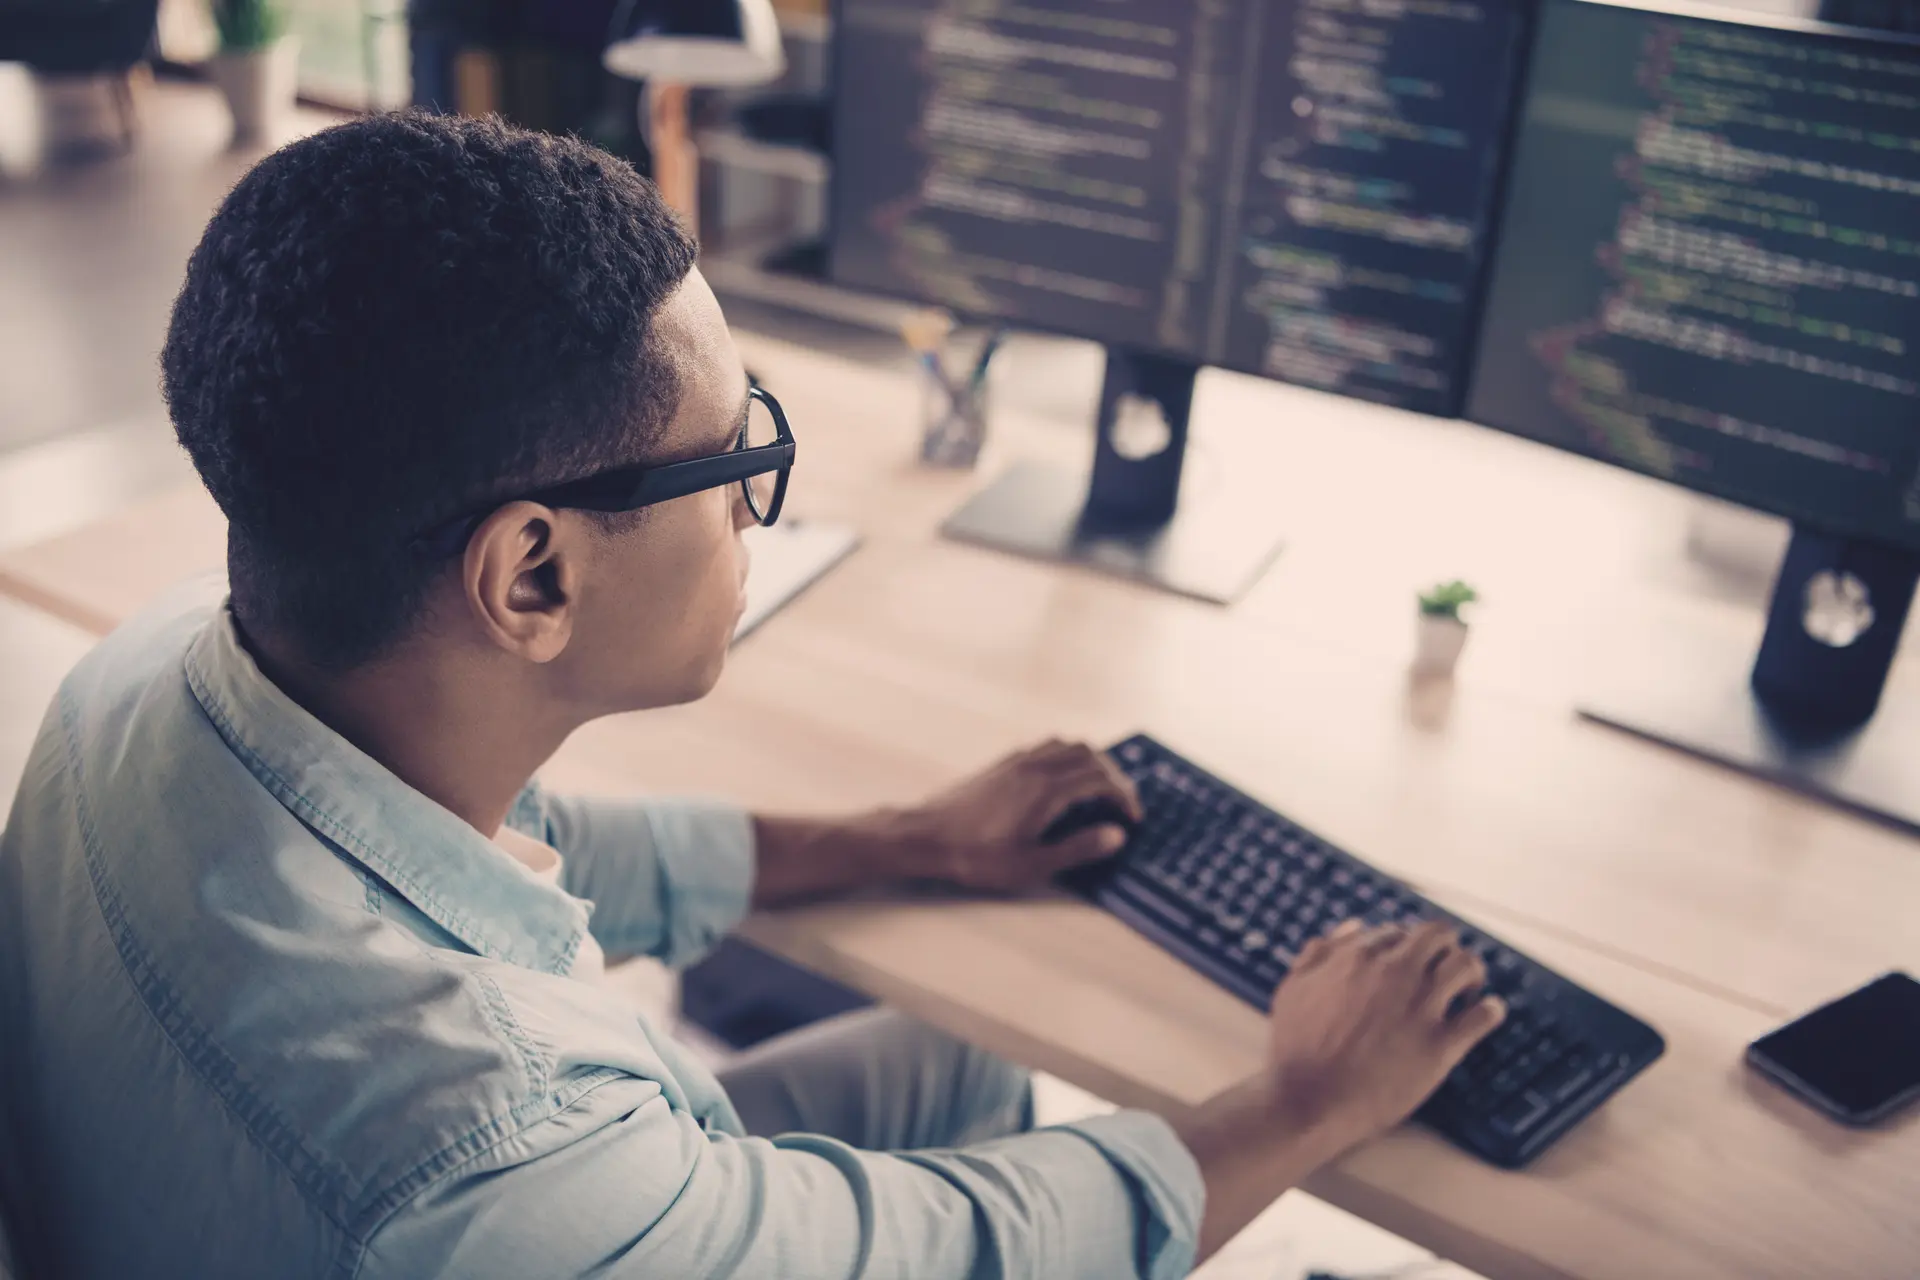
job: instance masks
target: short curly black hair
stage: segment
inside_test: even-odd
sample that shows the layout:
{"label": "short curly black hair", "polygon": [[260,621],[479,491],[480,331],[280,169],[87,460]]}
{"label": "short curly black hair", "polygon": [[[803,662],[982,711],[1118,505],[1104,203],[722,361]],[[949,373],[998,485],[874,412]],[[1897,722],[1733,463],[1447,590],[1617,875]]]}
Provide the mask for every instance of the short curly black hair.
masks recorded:
{"label": "short curly black hair", "polygon": [[374,659],[406,633],[443,562],[422,557],[410,544],[418,532],[487,499],[637,461],[676,408],[679,380],[652,333],[652,316],[692,269],[696,246],[651,185],[624,162],[577,140],[532,133],[498,121],[409,112],[356,119],[289,145],[260,161],[223,201],[193,253],[162,352],[163,389],[178,436],[229,522],[229,569],[236,615],[288,639],[307,661],[338,670]]}

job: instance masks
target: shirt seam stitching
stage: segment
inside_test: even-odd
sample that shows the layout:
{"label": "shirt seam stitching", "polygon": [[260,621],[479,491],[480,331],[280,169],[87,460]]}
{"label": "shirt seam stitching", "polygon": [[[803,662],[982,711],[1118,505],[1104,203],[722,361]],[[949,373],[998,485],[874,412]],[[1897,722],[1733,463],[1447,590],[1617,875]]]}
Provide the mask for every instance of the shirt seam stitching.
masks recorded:
{"label": "shirt seam stitching", "polygon": [[[371,852],[357,836],[299,792],[243,741],[223,702],[212,690],[201,690],[191,671],[187,672],[204,713],[226,731],[221,736],[260,782],[295,810],[296,816],[307,816],[330,838],[351,851]],[[486,975],[473,974],[482,997],[481,1006],[491,1025],[519,1054],[529,1088],[543,1096],[550,1084],[550,1074],[544,1053],[539,1052],[513,1012],[501,989]],[[402,873],[403,878],[423,897],[451,917],[460,920],[461,914],[445,907]],[[483,1132],[498,1120],[472,1132]],[[384,1194],[374,1198],[375,1205],[386,1198]],[[394,1181],[398,1186],[408,1174]]]}
{"label": "shirt seam stitching", "polygon": [[422,912],[456,934],[486,938],[489,946],[501,953],[496,957],[512,964],[518,947],[500,948],[494,940],[492,931],[463,911],[449,905],[430,892],[402,866],[381,855],[354,831],[302,793],[246,742],[224,700],[188,663],[186,669],[187,680],[205,714],[222,731],[220,736],[268,791],[300,817],[316,826],[362,861],[378,860],[382,877],[405,889],[431,909]]}
{"label": "shirt seam stitching", "polygon": [[[311,1150],[282,1110],[258,1092],[241,1066],[198,1021],[151,954],[126,909],[126,902],[103,854],[80,755],[79,709],[71,688],[57,692],[62,770],[70,779],[70,797],[94,904],[118,963],[142,1010],[166,1043],[252,1144],[279,1168],[306,1204],[341,1234],[329,1271],[354,1276],[363,1264],[372,1233],[368,1225],[382,1221],[465,1154],[488,1151],[527,1128],[530,1118],[557,1113],[609,1080],[631,1074],[604,1066],[582,1073],[556,1094],[541,1071],[542,1087],[518,1105],[474,1127],[383,1186],[371,1189],[338,1159]],[[241,743],[228,741],[263,784],[256,763],[284,787],[285,782]],[[525,1056],[530,1043],[509,1009],[502,1010],[519,1035],[498,1028]],[[208,702],[195,697],[200,712],[212,723],[238,733]],[[190,660],[178,666],[182,682],[199,693]],[[482,974],[480,985],[504,1002],[504,993]]]}
{"label": "shirt seam stitching", "polygon": [[463,912],[442,902],[402,867],[381,856],[336,817],[313,802],[246,743],[221,697],[194,679],[193,688],[207,716],[223,730],[222,737],[232,751],[240,757],[248,769],[276,798],[292,807],[297,815],[321,828],[331,838],[354,853],[363,864],[370,858],[379,858],[381,876],[408,889],[446,918],[442,926],[479,933],[485,932]]}
{"label": "shirt seam stitching", "polygon": [[[343,1189],[364,1190],[346,1168],[309,1150],[281,1112],[252,1089],[238,1066],[193,1018],[139,940],[98,849],[98,834],[85,794],[85,776],[77,756],[77,732],[72,701],[63,690],[61,697],[63,745],[85,862],[102,924],[106,927],[124,975],[140,999],[141,1006],[169,1044],[253,1141],[280,1167],[317,1210],[345,1236],[353,1235],[344,1215],[327,1201],[347,1198],[314,1183],[313,1179],[330,1173]],[[215,1079],[215,1065],[223,1066],[232,1086],[224,1087]],[[165,1005],[166,1015],[154,1006],[157,999]]]}
{"label": "shirt seam stitching", "polygon": [[[567,1111],[594,1090],[616,1079],[646,1079],[611,1067],[598,1067],[581,1075],[560,1092],[547,1091],[536,1096],[433,1153],[393,1182],[355,1218],[361,1225],[353,1267],[346,1272],[350,1280],[358,1279],[373,1241],[400,1211],[443,1177],[480,1158],[528,1130]],[[666,1097],[658,1081],[649,1081],[661,1090],[659,1096]]]}
{"label": "shirt seam stitching", "polygon": [[[574,931],[556,958],[557,976],[566,976],[570,974],[586,937],[590,936],[591,903],[589,907],[588,924]],[[528,797],[537,787],[537,780],[530,779],[517,796],[506,821],[506,826],[514,826],[513,819],[529,804]],[[543,840],[559,856],[562,872],[555,885],[563,892],[568,892],[559,881],[564,880],[565,857],[550,840]],[[536,838],[517,827],[513,828],[528,839]],[[542,824],[544,829],[544,813],[540,813]]]}
{"label": "shirt seam stitching", "polygon": [[[370,1189],[338,1161],[310,1151],[281,1112],[251,1088],[239,1067],[191,1017],[138,940],[98,850],[98,835],[85,797],[84,772],[77,757],[78,730],[73,702],[63,689],[60,698],[64,764],[73,781],[72,795],[85,859],[96,902],[126,978],[141,998],[139,1003],[169,1044],[240,1126],[242,1132],[285,1172],[293,1185],[342,1237],[333,1270],[356,1271],[372,1235],[364,1224],[389,1212],[420,1189],[408,1184],[432,1179],[444,1164],[481,1139],[491,1139],[478,1150],[489,1149],[525,1127],[525,1118],[564,1098],[567,1105],[598,1084],[623,1073],[604,1067],[584,1074],[559,1095],[544,1087],[520,1104],[474,1128],[378,1189]],[[330,1172],[349,1195],[314,1184],[313,1178]],[[172,1025],[151,1003],[162,995],[178,1026]],[[214,1077],[213,1066],[223,1064],[233,1086],[225,1089]],[[271,1132],[264,1132],[259,1117],[271,1121]],[[150,984],[134,974],[136,968],[151,977]],[[301,1163],[311,1166],[312,1173],[302,1173]]]}
{"label": "shirt seam stitching", "polygon": [[483,996],[482,1005],[495,1029],[519,1052],[529,1088],[544,1093],[550,1085],[550,1064],[546,1055],[513,1015],[509,999],[495,980],[484,973],[473,973],[473,977]]}

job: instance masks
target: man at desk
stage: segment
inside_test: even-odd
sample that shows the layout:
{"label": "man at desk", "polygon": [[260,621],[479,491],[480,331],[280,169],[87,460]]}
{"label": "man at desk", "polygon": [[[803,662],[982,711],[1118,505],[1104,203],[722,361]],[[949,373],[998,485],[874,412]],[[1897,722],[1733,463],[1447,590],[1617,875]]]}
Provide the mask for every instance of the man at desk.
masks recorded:
{"label": "man at desk", "polygon": [[743,594],[742,528],[775,517],[793,450],[782,420],[762,447],[742,424],[758,405],[689,241],[644,180],[591,147],[480,121],[404,115],[345,124],[268,157],[230,193],[192,258],[162,359],[178,434],[230,522],[230,601],[173,602],[113,635],[69,677],[44,725],[0,851],[0,1193],[32,1274],[93,1277],[1095,1277],[1179,1275],[1310,1170],[1405,1116],[1502,1013],[1490,998],[1446,1016],[1484,975],[1440,928],[1338,935],[1312,944],[1275,1000],[1270,1070],[1177,1122],[1132,1112],[1031,1132],[1027,1080],[1018,1070],[891,1014],[866,1014],[773,1043],[719,1079],[598,985],[607,953],[691,959],[754,906],[911,878],[1014,891],[1121,843],[1113,824],[1047,844],[1041,834],[1072,803],[1096,798],[1138,815],[1126,782],[1093,750],[1054,742],[1019,754],[922,806],[829,822],[755,816],[709,802],[586,802],[545,794],[528,779],[576,727],[601,715],[696,700],[718,680]]}

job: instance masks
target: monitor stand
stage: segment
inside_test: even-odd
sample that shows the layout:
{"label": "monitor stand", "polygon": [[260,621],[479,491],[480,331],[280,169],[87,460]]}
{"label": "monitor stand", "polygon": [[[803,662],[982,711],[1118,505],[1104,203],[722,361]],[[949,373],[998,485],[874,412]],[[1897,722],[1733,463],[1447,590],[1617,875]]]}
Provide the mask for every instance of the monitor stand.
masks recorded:
{"label": "monitor stand", "polygon": [[1635,672],[1637,682],[1579,708],[1590,719],[1737,769],[1916,834],[1920,828],[1920,708],[1898,698],[1881,707],[1880,700],[1920,574],[1920,555],[1796,528],[1774,587],[1765,635],[1747,680],[1739,679],[1745,656],[1727,643],[1699,651],[1682,642],[1653,672]]}
{"label": "monitor stand", "polygon": [[1214,603],[1233,603],[1259,578],[1281,547],[1268,492],[1255,483],[1235,488],[1223,474],[1218,489],[1176,515],[1197,365],[1163,356],[1109,349],[1100,403],[1096,448],[1091,476],[1032,462],[1019,464],[973,498],[942,525],[947,537],[1041,559],[1070,562],[1148,583],[1174,593]]}

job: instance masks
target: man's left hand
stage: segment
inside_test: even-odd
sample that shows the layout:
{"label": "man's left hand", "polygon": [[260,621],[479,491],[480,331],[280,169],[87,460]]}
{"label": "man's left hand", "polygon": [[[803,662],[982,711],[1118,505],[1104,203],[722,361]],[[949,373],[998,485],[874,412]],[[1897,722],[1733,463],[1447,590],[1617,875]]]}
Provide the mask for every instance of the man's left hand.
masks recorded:
{"label": "man's left hand", "polygon": [[1063,869],[1115,853],[1126,840],[1126,828],[1112,823],[1089,827],[1049,844],[1040,839],[1049,826],[1075,803],[1093,800],[1109,801],[1136,824],[1144,814],[1132,783],[1105,754],[1090,746],[1056,739],[1011,755],[917,807],[900,814],[926,876],[980,891],[1010,892],[1039,886]]}

